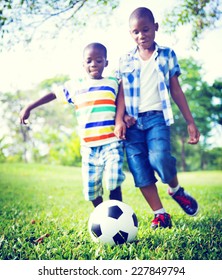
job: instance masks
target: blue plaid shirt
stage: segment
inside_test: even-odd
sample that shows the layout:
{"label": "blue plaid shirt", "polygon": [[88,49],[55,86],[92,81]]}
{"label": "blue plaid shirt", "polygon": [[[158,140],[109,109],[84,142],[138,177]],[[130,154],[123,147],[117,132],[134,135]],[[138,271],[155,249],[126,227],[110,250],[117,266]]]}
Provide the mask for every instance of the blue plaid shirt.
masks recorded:
{"label": "blue plaid shirt", "polygon": [[[158,73],[158,88],[160,97],[162,104],[162,108],[166,125],[170,125],[174,122],[169,93],[170,91],[170,78],[175,75],[179,76],[181,73],[180,69],[175,52],[171,49],[166,47],[160,47],[155,42],[156,55],[155,59],[156,63],[156,69]],[[117,74],[118,78],[122,80],[124,90],[124,94],[126,110],[127,114],[137,119],[139,111],[138,111],[140,99],[140,62],[136,54],[138,48],[135,48],[120,58],[119,67]]]}

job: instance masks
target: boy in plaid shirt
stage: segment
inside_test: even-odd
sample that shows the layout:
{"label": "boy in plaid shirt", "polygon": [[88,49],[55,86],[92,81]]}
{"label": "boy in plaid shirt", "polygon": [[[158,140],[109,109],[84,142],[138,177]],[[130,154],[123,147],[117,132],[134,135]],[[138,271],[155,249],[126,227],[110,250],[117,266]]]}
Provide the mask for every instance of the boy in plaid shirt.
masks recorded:
{"label": "boy in plaid shirt", "polygon": [[138,46],[125,55],[120,58],[119,69],[117,73],[118,77],[122,82],[120,93],[117,100],[117,109],[115,133],[121,139],[125,139],[125,145],[128,164],[134,179],[136,187],[140,188],[141,192],[153,211],[154,218],[150,226],[154,229],[160,227],[167,228],[171,228],[172,224],[170,215],[166,212],[162,204],[157,190],[155,173],[156,171],[163,183],[169,184],[168,193],[181,207],[188,215],[193,216],[197,214],[198,210],[198,204],[195,199],[185,192],[178,182],[176,166],[176,159],[171,155],[170,136],[170,126],[173,122],[173,115],[170,100],[169,92],[171,93],[171,97],[178,106],[184,118],[187,123],[189,136],[189,143],[194,144],[198,143],[200,134],[196,126],[185,97],[178,80],[180,74],[180,70],[175,52],[171,49],[166,47],[161,47],[154,41],[155,37],[155,32],[158,31],[158,23],[155,22],[152,12],[148,8],[140,7],[133,11],[129,18],[130,34]]}

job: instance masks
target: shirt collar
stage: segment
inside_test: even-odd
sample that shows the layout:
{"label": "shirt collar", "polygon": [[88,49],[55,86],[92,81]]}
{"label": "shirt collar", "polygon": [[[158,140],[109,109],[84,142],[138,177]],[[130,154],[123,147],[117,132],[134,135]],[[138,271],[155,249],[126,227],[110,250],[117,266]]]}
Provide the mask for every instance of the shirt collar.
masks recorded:
{"label": "shirt collar", "polygon": [[[155,42],[154,41],[156,54],[155,59],[157,57],[162,48],[161,46],[160,46]],[[129,53],[130,56],[134,56],[138,50],[138,47],[136,47],[132,49]]]}

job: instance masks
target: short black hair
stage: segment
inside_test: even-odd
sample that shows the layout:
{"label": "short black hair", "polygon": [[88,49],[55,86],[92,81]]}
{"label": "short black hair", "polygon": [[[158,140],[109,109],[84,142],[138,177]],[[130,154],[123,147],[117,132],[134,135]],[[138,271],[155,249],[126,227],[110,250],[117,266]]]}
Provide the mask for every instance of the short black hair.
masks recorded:
{"label": "short black hair", "polygon": [[107,58],[107,51],[106,47],[102,44],[97,42],[94,42],[89,44],[84,48],[83,53],[88,49],[92,48],[96,48],[100,50],[104,53],[104,57]]}
{"label": "short black hair", "polygon": [[134,19],[142,18],[146,17],[150,19],[149,20],[153,23],[155,23],[155,20],[153,14],[151,10],[145,7],[140,7],[136,9],[131,13],[131,14],[129,18],[129,22]]}

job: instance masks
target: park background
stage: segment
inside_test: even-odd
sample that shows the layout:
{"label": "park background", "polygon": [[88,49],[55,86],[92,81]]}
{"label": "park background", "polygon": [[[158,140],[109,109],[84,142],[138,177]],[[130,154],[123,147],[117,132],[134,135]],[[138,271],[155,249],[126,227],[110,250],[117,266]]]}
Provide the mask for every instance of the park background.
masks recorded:
{"label": "park background", "polygon": [[[27,104],[71,78],[78,78],[83,75],[82,58],[82,51],[85,45],[93,41],[99,41],[107,46],[109,65],[105,71],[105,75],[110,75],[117,68],[119,56],[131,48],[135,46],[128,30],[128,18],[133,9],[139,6],[146,6],[153,10],[156,20],[159,24],[159,30],[156,34],[156,40],[158,44],[173,47],[178,57],[182,71],[180,80],[201,135],[200,144],[193,146],[187,145],[187,131],[185,122],[174,104],[173,108],[175,117],[175,123],[172,127],[172,139],[173,151],[178,160],[178,169],[182,171],[214,169],[221,169],[222,165],[221,149],[222,143],[221,67],[219,63],[222,57],[222,47],[219,41],[222,33],[221,26],[222,22],[220,18],[221,8],[220,1],[180,1],[180,5],[175,1],[123,1],[103,1],[95,8],[95,1],[89,1],[80,9],[78,19],[63,20],[55,8],[54,15],[44,21],[32,15],[22,18],[22,12],[18,13],[17,17],[21,17],[20,21],[14,19],[15,24],[8,27],[8,35],[5,31],[1,45],[0,60],[1,94],[0,119],[1,123],[0,136],[0,162],[36,162],[67,165],[80,165],[79,141],[73,109],[54,102],[33,112],[30,118],[30,124],[26,127],[19,126],[19,112]],[[206,2],[206,15],[199,13],[192,15],[190,11],[183,8],[190,3],[190,7],[199,2]],[[197,31],[197,22],[204,18],[201,28]],[[178,22],[169,14],[175,12]],[[176,31],[171,24],[166,21],[176,23]],[[58,23],[65,25],[58,30]],[[38,1],[39,6],[43,5],[44,1]],[[47,12],[47,7],[42,13]],[[187,17],[187,23],[183,19]],[[12,9],[8,11],[13,13]]]}
{"label": "park background", "polygon": [[[33,32],[32,27],[32,16],[19,21],[17,27],[8,25],[9,32],[2,35],[0,58],[0,75],[1,79],[0,92],[0,204],[1,208],[0,225],[0,259],[5,260],[212,260],[222,260],[222,222],[221,217],[222,203],[222,156],[221,128],[222,120],[222,79],[220,62],[222,57],[221,31],[221,1],[191,1],[187,0],[175,1],[135,1],[131,0],[111,1],[93,1],[86,1],[86,5],[81,8],[78,23],[74,24],[75,18],[67,28],[58,29],[56,15],[44,22]],[[73,77],[79,77],[83,73],[81,60],[83,47],[93,41],[98,41],[107,45],[109,64],[106,73],[112,73],[118,63],[119,56],[134,45],[128,31],[128,16],[137,6],[145,6],[153,10],[156,20],[160,26],[156,38],[157,44],[171,46],[177,54],[182,70],[180,80],[201,134],[200,144],[192,146],[187,144],[187,136],[186,124],[174,105],[175,123],[172,127],[172,140],[173,152],[177,159],[180,180],[182,185],[197,198],[200,205],[200,214],[194,218],[187,217],[167,196],[165,186],[158,181],[159,192],[165,206],[172,214],[174,226],[172,230],[153,232],[149,229],[152,214],[142,197],[134,187],[132,178],[125,164],[125,170],[127,177],[123,187],[124,200],[133,207],[139,218],[139,232],[136,242],[113,248],[92,243],[87,230],[87,221],[92,208],[84,200],[82,195],[80,146],[73,109],[55,102],[33,111],[28,126],[21,126],[19,122],[19,112],[25,105]],[[174,11],[178,27],[175,31],[173,25],[165,22]],[[212,4],[218,12],[207,14]],[[20,3],[25,1],[12,1],[7,10],[12,12],[13,2]],[[31,1],[43,6],[45,1]],[[1,7],[9,1],[1,1]],[[201,7],[201,3],[206,4],[207,8]],[[219,272],[219,265],[213,269]],[[190,11],[197,9],[193,15]],[[42,236],[41,242],[36,241]],[[116,3],[118,8],[112,8]],[[50,1],[54,3],[61,1]]]}

